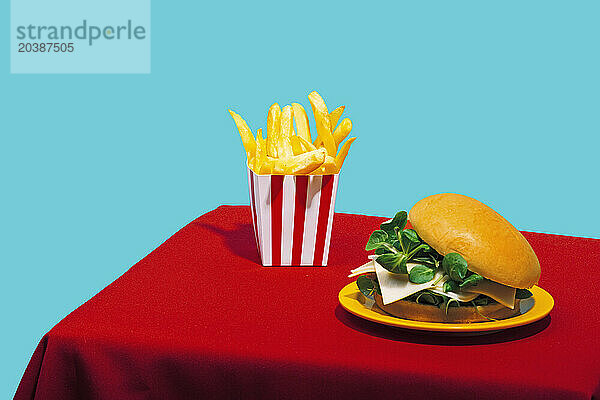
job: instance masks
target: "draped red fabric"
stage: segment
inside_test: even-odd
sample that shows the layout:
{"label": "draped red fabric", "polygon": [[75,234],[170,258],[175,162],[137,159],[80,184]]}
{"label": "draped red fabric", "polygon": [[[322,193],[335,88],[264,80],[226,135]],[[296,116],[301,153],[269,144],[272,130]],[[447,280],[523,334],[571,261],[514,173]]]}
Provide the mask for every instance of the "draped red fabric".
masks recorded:
{"label": "draped red fabric", "polygon": [[328,267],[261,267],[255,242],[250,208],[245,206],[222,206],[191,222],[93,298],[66,317],[43,337],[30,361],[15,395],[16,400],[123,399],[249,399],[350,398],[390,399],[434,398],[455,399],[581,399],[600,398],[600,283],[596,272],[600,266],[600,240],[524,232],[541,261],[542,275],[539,285],[554,295],[555,307],[549,317],[531,325],[480,336],[449,336],[385,327],[350,315],[337,304],[337,293],[348,281],[348,271],[366,261],[365,241],[384,218],[345,214],[335,214]]}

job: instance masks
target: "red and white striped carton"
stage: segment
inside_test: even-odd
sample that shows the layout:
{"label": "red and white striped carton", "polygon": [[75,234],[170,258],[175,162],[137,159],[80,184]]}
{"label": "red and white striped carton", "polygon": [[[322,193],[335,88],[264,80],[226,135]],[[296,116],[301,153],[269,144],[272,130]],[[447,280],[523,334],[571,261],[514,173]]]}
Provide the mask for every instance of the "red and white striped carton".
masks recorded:
{"label": "red and white striped carton", "polygon": [[255,237],[263,266],[326,266],[328,259],[332,225],[339,174],[331,175],[258,175],[248,168],[248,180]]}

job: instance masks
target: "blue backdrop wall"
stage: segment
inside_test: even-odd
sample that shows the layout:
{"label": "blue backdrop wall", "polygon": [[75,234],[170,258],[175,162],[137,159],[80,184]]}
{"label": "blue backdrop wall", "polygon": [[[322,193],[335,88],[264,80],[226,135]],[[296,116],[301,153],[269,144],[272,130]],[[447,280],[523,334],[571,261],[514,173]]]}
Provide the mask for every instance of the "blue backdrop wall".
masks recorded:
{"label": "blue backdrop wall", "polygon": [[[275,101],[285,105],[297,100],[310,110],[306,94],[317,89],[331,108],[344,104],[357,138],[342,172],[336,211],[389,216],[429,194],[448,191],[468,194],[490,204],[520,229],[600,238],[600,217],[598,211],[598,152],[600,129],[599,3],[591,1],[425,2],[368,2],[358,6],[350,2],[269,2],[212,2],[154,1],[152,5],[152,63],[149,75],[10,75],[8,40],[1,41],[0,112],[2,197],[1,220],[2,309],[5,326],[1,331],[0,397],[11,398],[36,343],[57,321],[108,284],[192,219],[222,204],[248,204],[243,148],[227,107],[241,113],[253,129],[266,126],[266,110]],[[5,1],[3,19],[8,22],[10,10]]]}

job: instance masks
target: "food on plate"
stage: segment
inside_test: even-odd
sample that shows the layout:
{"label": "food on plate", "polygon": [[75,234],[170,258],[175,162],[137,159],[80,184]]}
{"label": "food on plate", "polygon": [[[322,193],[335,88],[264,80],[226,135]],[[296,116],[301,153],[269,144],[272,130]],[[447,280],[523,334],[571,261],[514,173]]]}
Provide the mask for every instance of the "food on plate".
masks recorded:
{"label": "food on plate", "polygon": [[[503,217],[486,205],[472,198],[460,194],[444,193],[426,197],[415,204],[408,214],[404,211],[398,212],[393,219],[383,222],[379,229],[372,233],[366,245],[366,251],[375,250],[368,263],[351,271],[350,277],[358,276],[357,286],[365,296],[372,297],[382,310],[397,317],[420,321],[458,323],[479,322],[509,318],[519,314],[521,300],[533,296],[529,290],[540,279],[540,265],[537,257],[530,245],[521,233]],[[413,229],[406,228],[409,219]]]}
{"label": "food on plate", "polygon": [[262,135],[262,130],[258,129],[255,137],[243,118],[238,114],[229,110],[239,131],[247,157],[247,165],[255,174],[296,175],[322,175],[339,173],[347,155],[350,147],[356,138],[351,138],[345,141],[352,129],[352,122],[348,117],[338,123],[346,106],[341,106],[330,112],[321,96],[314,90],[308,96],[315,120],[317,137],[312,140],[308,118],[304,107],[298,103],[293,103],[282,108],[276,102],[268,110],[266,139]]}

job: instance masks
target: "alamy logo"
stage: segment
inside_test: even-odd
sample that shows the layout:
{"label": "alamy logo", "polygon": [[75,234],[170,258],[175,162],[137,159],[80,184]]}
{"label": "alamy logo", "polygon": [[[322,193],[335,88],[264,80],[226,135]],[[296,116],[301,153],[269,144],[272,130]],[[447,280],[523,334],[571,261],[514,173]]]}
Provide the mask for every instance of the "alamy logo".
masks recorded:
{"label": "alamy logo", "polygon": [[16,28],[18,40],[47,41],[86,40],[89,46],[93,45],[94,41],[101,40],[142,40],[146,39],[146,28],[141,25],[136,25],[130,20],[123,24],[119,25],[106,25],[102,26],[90,25],[85,18],[81,24],[76,26],[66,25],[57,26],[53,25],[21,25]]}

